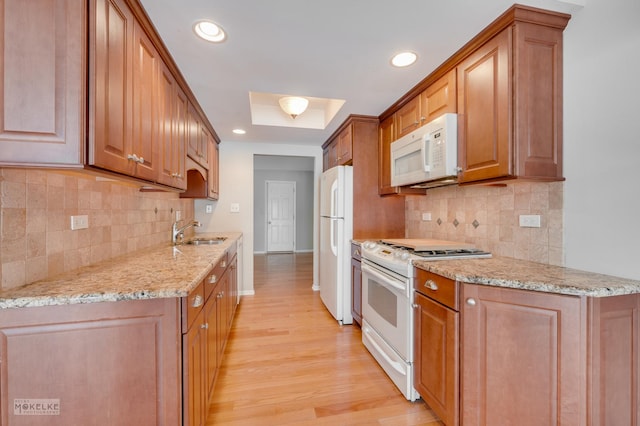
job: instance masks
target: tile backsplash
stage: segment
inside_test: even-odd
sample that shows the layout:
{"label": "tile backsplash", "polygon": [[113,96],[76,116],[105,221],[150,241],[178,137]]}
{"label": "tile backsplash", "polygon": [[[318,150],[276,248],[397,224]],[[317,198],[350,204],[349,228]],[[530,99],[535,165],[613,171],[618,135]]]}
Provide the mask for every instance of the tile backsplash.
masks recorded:
{"label": "tile backsplash", "polygon": [[[138,186],[98,178],[78,173],[24,169],[0,168],[0,289],[7,289],[50,277],[98,262],[171,241],[171,228],[176,211],[180,211],[183,219],[190,220],[194,215],[193,201],[180,198],[176,192],[141,192]],[[71,231],[69,218],[73,215],[88,215],[89,228]]]}
{"label": "tile backsplash", "polygon": [[[564,262],[563,239],[563,182],[539,183],[517,182],[501,186],[452,186],[429,189],[426,196],[407,196],[405,201],[406,227],[405,233],[407,238],[430,238],[469,242],[496,255],[504,256],[562,266]],[[541,228],[524,228],[519,226],[519,215],[541,215]],[[423,220],[423,213],[431,213],[431,220]]]}

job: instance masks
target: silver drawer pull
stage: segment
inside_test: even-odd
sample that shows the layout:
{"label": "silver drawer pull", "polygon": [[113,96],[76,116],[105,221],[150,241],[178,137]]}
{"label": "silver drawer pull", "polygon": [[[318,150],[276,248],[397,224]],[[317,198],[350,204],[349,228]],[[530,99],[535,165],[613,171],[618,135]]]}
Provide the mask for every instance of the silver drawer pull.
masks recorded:
{"label": "silver drawer pull", "polygon": [[211,275],[209,278],[209,283],[214,284],[217,282],[217,276],[215,275]]}
{"label": "silver drawer pull", "polygon": [[201,295],[196,295],[193,300],[192,305],[193,308],[196,308],[202,305],[203,303],[203,299]]}
{"label": "silver drawer pull", "polygon": [[412,304],[412,306],[411,304],[412,308],[417,309],[415,308],[419,308],[419,305],[417,304]]}
{"label": "silver drawer pull", "polygon": [[209,327],[208,323],[205,323],[200,326],[203,329],[208,329]]}
{"label": "silver drawer pull", "polygon": [[435,281],[428,279],[430,280],[425,281],[424,286],[428,288],[433,291],[437,291],[439,288]]}
{"label": "silver drawer pull", "polygon": [[227,265],[226,259],[225,261],[222,261],[220,265],[222,268],[225,268]]}
{"label": "silver drawer pull", "polygon": [[467,298],[466,300],[466,304],[470,306],[475,306],[476,304],[476,300],[472,298]]}

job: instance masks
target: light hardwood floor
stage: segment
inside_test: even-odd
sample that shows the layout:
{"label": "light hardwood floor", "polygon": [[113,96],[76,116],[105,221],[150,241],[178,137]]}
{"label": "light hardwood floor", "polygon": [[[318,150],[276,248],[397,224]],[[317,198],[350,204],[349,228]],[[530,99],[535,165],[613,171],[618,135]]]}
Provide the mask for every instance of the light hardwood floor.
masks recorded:
{"label": "light hardwood floor", "polygon": [[312,254],[257,254],[254,259],[254,276],[255,296],[243,297],[234,321],[206,425],[417,425],[444,426],[422,401],[412,403],[405,399],[362,345],[360,328],[355,325],[340,326],[323,306],[318,292],[312,292]]}

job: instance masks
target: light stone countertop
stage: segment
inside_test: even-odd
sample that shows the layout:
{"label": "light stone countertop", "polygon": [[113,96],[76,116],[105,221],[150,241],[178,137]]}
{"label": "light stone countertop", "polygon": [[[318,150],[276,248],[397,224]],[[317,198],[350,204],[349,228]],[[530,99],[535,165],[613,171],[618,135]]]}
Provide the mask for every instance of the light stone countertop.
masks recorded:
{"label": "light stone countertop", "polygon": [[495,257],[487,259],[470,259],[429,261],[419,260],[412,263],[417,267],[451,279],[469,283],[561,294],[597,297],[602,297],[640,293],[640,281],[600,274],[562,267],[503,257]]}
{"label": "light stone countertop", "polygon": [[161,298],[184,297],[204,279],[224,253],[242,234],[238,232],[223,232],[219,233],[198,233],[194,237],[228,237],[223,243],[210,245],[163,245],[118,257],[48,279],[36,282],[17,288],[0,291],[0,309],[113,301]]}

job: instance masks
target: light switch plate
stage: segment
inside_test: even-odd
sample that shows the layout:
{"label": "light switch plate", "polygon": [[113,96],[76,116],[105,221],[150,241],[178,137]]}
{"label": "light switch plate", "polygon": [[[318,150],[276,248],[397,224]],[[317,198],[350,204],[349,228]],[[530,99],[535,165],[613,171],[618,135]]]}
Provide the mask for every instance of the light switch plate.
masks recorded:
{"label": "light switch plate", "polygon": [[208,203],[205,207],[205,213],[209,214],[212,213],[213,207],[213,205],[209,204]]}
{"label": "light switch plate", "polygon": [[431,212],[423,212],[422,215],[422,221],[431,221],[432,219]]}
{"label": "light switch plate", "polygon": [[241,212],[240,211],[240,207],[239,203],[231,203],[230,206],[230,212],[235,213]]}

